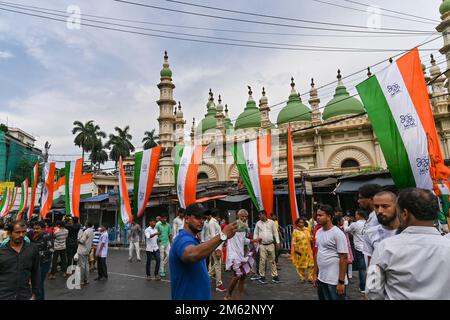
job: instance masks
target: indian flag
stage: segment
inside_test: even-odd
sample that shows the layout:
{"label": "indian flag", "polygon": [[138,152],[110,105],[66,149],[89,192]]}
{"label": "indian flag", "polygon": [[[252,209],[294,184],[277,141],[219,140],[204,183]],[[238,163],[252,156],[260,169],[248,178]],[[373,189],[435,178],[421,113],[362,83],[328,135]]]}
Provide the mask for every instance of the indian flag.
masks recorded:
{"label": "indian flag", "polygon": [[12,193],[10,188],[6,188],[4,194],[3,193],[2,203],[0,209],[0,217],[4,217],[8,212],[8,210],[12,196]]}
{"label": "indian flag", "polygon": [[177,187],[177,194],[181,208],[185,208],[191,204],[196,202],[197,176],[198,169],[203,153],[206,148],[205,146],[181,145],[176,145],[174,149],[175,155],[175,183]]}
{"label": "indian flag", "polygon": [[295,225],[295,222],[300,216],[297,202],[295,186],[294,167],[294,158],[293,154],[292,137],[291,128],[289,125],[288,129],[287,140],[287,163],[288,179],[289,195],[290,209],[291,207],[292,224]]}
{"label": "indian flag", "polygon": [[52,162],[50,163],[46,163],[44,167],[43,174],[44,187],[42,195],[41,208],[41,213],[42,219],[45,219],[48,213],[52,206],[53,200],[53,196],[55,171],[55,167],[56,163]]}
{"label": "indian flag", "polygon": [[271,148],[271,139],[270,135],[265,135],[251,141],[243,143],[236,143],[233,150],[234,159],[240,175],[254,204],[258,211],[265,210],[269,218],[273,208],[273,180],[272,171]]}
{"label": "indian flag", "polygon": [[27,213],[27,219],[30,220],[32,216],[34,210],[35,204],[36,191],[37,187],[38,179],[38,163],[37,161],[33,169],[31,177],[31,185],[30,183],[31,189],[31,198],[29,207]]}
{"label": "indian flag", "polygon": [[17,186],[16,186],[13,191],[12,194],[11,200],[8,207],[7,213],[4,215],[7,215],[13,208],[17,198],[17,195],[19,191],[19,187]]}
{"label": "indian flag", "polygon": [[122,159],[120,156],[119,167],[119,206],[120,214],[119,216],[121,220],[122,224],[132,223],[133,218],[130,203],[128,193],[125,174],[124,172]]}
{"label": "indian flag", "polygon": [[21,188],[21,198],[19,206],[17,215],[16,220],[19,221],[21,220],[24,212],[28,205],[29,197],[29,181],[27,177],[22,183]]}
{"label": "indian flag", "polygon": [[424,95],[420,87],[426,88],[424,76],[420,66],[420,59],[416,48],[385,69],[357,86],[358,91],[367,111],[371,124],[378,139],[390,172],[395,183],[398,188],[413,187],[428,189],[432,189],[433,183],[430,173],[430,160],[427,136],[427,130],[420,116],[431,111],[428,95]]}
{"label": "indian flag", "polygon": [[133,214],[139,218],[143,215],[144,212],[151,193],[158,169],[160,155],[161,153],[161,146],[156,146],[156,147],[135,153],[135,161],[133,203]]}
{"label": "indian flag", "polygon": [[[54,185],[53,192],[53,206],[58,204],[63,201],[65,201],[66,189],[66,181],[65,176],[61,176]],[[92,196],[93,192],[93,173],[88,173],[81,176],[80,199],[88,198]]]}
{"label": "indian flag", "polygon": [[79,159],[75,161],[67,161],[65,165],[65,198],[66,214],[72,216],[79,217],[80,191],[82,172],[83,159]]}

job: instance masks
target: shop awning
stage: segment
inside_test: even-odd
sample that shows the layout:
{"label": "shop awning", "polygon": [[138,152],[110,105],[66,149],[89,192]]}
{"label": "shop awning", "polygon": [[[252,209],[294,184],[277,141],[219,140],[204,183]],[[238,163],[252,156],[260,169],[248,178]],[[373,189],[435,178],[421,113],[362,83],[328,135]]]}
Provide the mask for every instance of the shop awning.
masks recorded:
{"label": "shop awning", "polygon": [[231,195],[223,198],[218,199],[219,201],[232,202],[241,202],[246,200],[250,198],[250,196],[246,195]]}
{"label": "shop awning", "polygon": [[202,203],[207,201],[219,199],[227,197],[226,195],[215,195],[217,196],[206,197],[200,198],[195,201],[198,203]]}
{"label": "shop awning", "polygon": [[377,184],[383,186],[395,186],[395,184],[392,179],[391,177],[385,177],[377,177],[367,180],[345,180],[340,182],[337,187],[334,191],[334,193],[353,193],[358,192],[358,189],[362,186],[366,184]]}

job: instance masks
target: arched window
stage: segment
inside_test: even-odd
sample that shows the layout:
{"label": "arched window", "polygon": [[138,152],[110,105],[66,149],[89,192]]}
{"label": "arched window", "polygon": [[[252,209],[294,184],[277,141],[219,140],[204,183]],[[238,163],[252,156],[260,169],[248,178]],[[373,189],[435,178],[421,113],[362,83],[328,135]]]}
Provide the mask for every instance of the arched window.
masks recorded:
{"label": "arched window", "polygon": [[354,159],[352,159],[348,158],[350,159],[345,159],[341,164],[341,168],[351,168],[358,167],[360,166],[359,162]]}
{"label": "arched window", "polygon": [[209,178],[207,174],[203,172],[200,172],[197,177],[198,180],[207,180]]}

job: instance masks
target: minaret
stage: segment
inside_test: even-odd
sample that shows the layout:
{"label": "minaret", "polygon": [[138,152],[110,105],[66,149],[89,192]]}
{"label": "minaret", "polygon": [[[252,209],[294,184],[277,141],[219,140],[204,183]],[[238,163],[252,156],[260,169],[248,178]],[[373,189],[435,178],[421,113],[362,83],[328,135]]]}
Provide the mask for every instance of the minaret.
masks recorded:
{"label": "minaret", "polygon": [[178,110],[176,110],[175,115],[175,126],[176,138],[175,140],[177,144],[183,144],[184,142],[184,127],[186,123],[184,119],[183,110],[182,112],[181,102],[178,102]]}
{"label": "minaret", "polygon": [[225,116],[223,112],[224,110],[224,108],[222,104],[221,95],[219,95],[218,98],[218,104],[216,107],[216,109],[217,111],[215,116],[216,120],[216,127],[217,135],[223,137],[221,136],[225,135],[225,125],[224,127]]}
{"label": "minaret", "polygon": [[161,79],[160,77],[161,82],[157,85],[160,90],[160,98],[157,102],[160,108],[160,112],[158,120],[159,124],[159,130],[160,144],[164,150],[171,150],[174,146],[174,132],[175,118],[173,112],[173,107],[177,104],[173,99],[173,90],[175,86],[172,81],[172,72],[169,67],[167,51],[165,51],[164,59],[163,68],[160,73]]}
{"label": "minaret", "polygon": [[269,129],[271,126],[271,124],[269,116],[270,108],[268,103],[268,99],[266,96],[265,88],[263,86],[262,91],[262,96],[259,102],[259,107],[261,114],[261,128],[264,129]]}
{"label": "minaret", "polygon": [[167,51],[165,51],[163,68],[160,73],[161,80],[157,87],[160,89],[160,98],[157,102],[160,109],[160,113],[158,118],[160,143],[163,149],[159,165],[159,185],[174,185],[174,171],[173,162],[171,157],[171,153],[174,146],[175,138],[174,134],[175,126],[175,118],[173,109],[176,104],[173,98],[173,90],[175,86],[172,82],[172,72],[169,67]]}
{"label": "minaret", "polygon": [[444,85],[445,80],[446,80],[445,76],[441,75],[441,71],[435,60],[433,55],[431,55],[431,61],[430,76],[432,83],[431,82],[432,94],[432,102],[434,114],[440,114],[448,112],[448,96],[445,96],[448,92]]}
{"label": "minaret", "polygon": [[[447,66],[446,70],[450,68],[450,0],[444,0],[440,6],[441,19],[442,21],[436,28],[437,31],[443,34],[444,46],[440,49],[440,53],[446,56],[447,62]],[[450,75],[447,71],[446,76],[448,78],[450,78]]]}
{"label": "minaret", "polygon": [[312,125],[316,125],[321,123],[321,112],[319,111],[320,99],[318,96],[318,91],[315,87],[314,79],[312,77],[311,82],[310,97],[309,102],[312,111],[311,115],[312,119]]}

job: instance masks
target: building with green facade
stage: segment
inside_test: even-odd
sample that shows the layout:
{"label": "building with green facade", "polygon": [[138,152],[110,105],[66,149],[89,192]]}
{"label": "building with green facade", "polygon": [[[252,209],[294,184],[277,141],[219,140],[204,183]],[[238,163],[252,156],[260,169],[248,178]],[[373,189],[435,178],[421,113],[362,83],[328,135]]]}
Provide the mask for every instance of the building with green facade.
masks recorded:
{"label": "building with green facade", "polygon": [[19,177],[25,173],[21,172],[24,168],[33,163],[37,160],[42,161],[43,159],[42,151],[34,146],[35,138],[31,135],[17,128],[8,128],[8,131],[0,130],[0,181],[12,181],[15,177]]}

